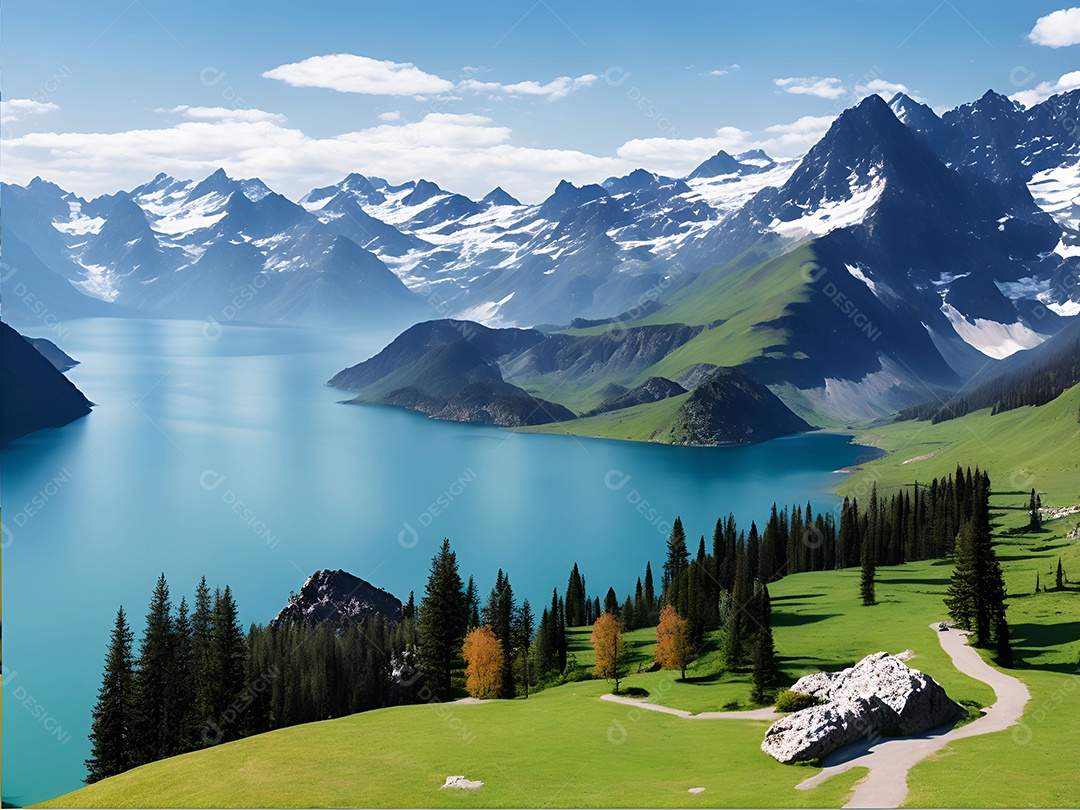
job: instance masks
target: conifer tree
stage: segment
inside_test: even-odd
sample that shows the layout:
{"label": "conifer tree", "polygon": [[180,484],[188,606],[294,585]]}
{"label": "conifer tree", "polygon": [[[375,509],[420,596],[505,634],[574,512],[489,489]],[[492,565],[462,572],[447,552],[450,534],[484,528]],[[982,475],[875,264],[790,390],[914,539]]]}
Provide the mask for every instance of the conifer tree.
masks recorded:
{"label": "conifer tree", "polygon": [[528,599],[525,598],[516,617],[516,644],[519,650],[522,663],[522,680],[524,695],[528,699],[531,679],[529,651],[532,643],[535,619]]}
{"label": "conifer tree", "polygon": [[1041,523],[1039,507],[1039,499],[1035,490],[1033,488],[1030,493],[1029,508],[1029,520],[1028,531],[1038,531],[1041,527]]}
{"label": "conifer tree", "polygon": [[753,646],[751,651],[752,675],[751,701],[755,703],[764,703],[766,692],[776,675],[775,647],[771,627],[771,610],[770,597],[766,583],[760,582],[755,587],[754,613],[756,621]]}
{"label": "conifer tree", "polygon": [[467,630],[472,630],[480,625],[479,608],[479,596],[478,589],[475,583],[474,577],[470,575],[466,592],[466,604],[468,617],[467,626]]}
{"label": "conifer tree", "polygon": [[617,615],[619,611],[619,605],[617,597],[613,588],[609,587],[604,599],[604,613],[610,615]]}
{"label": "conifer tree", "polygon": [[175,720],[173,736],[167,745],[168,755],[180,754],[192,750],[195,746],[195,740],[190,734],[194,719],[192,715],[194,690],[192,674],[192,630],[186,598],[182,595],[173,624],[173,646],[166,692],[167,714]]}
{"label": "conifer tree", "polygon": [[860,590],[863,606],[870,606],[875,604],[875,577],[876,573],[873,542],[863,541],[861,552],[861,567]]}
{"label": "conifer tree", "polygon": [[230,588],[227,584],[223,590],[215,589],[213,608],[213,628],[211,642],[211,651],[213,662],[213,680],[211,686],[212,716],[214,740],[221,742],[237,739],[243,736],[243,727],[236,724],[242,720],[227,713],[232,704],[245,689],[245,673],[246,643],[243,629],[238,620],[238,609]]}
{"label": "conifer tree", "polygon": [[203,575],[196,589],[194,608],[191,618],[191,635],[192,706],[184,736],[193,747],[203,747],[202,732],[214,718],[213,712],[212,688],[214,667],[212,646],[213,628],[213,609],[210,590]]}
{"label": "conifer tree", "polygon": [[650,623],[653,621],[656,614],[656,597],[653,576],[651,569],[651,564],[647,561],[645,572],[643,587],[644,598]]}
{"label": "conifer tree", "polygon": [[168,585],[163,572],[158,579],[151,599],[140,644],[134,683],[131,732],[131,758],[133,766],[151,762],[169,755],[171,745],[178,731],[178,718],[170,717],[167,689],[170,684],[170,672],[173,654],[173,628]]}
{"label": "conifer tree", "polygon": [[679,611],[685,612],[685,595],[679,591],[683,583],[682,573],[689,564],[689,556],[683,524],[680,517],[675,518],[667,544],[667,556],[663,568],[661,601],[665,604],[671,604]]}
{"label": "conifer tree", "polygon": [[1061,556],[1057,561],[1057,565],[1055,577],[1055,589],[1059,591],[1064,589],[1064,573]]}
{"label": "conifer tree", "polygon": [[465,596],[455,553],[451,550],[448,539],[444,539],[440,549],[432,559],[429,576],[421,603],[417,623],[418,653],[420,666],[430,689],[444,699],[450,694],[451,676],[457,662],[467,623]]}
{"label": "conifer tree", "polygon": [[87,774],[85,781],[90,784],[126,771],[131,766],[130,713],[133,694],[133,636],[127,622],[124,610],[120,607],[111,633],[102,680],[93,714],[90,736],[91,758],[86,760]]}

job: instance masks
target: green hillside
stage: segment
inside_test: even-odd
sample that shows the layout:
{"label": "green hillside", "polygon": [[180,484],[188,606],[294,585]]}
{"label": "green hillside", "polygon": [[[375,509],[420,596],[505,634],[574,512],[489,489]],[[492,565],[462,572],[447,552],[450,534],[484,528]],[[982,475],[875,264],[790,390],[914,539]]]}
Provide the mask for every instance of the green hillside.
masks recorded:
{"label": "green hillside", "polygon": [[926,482],[954,471],[958,464],[966,466],[978,464],[988,471],[996,490],[1040,491],[1045,506],[1062,506],[1080,504],[1080,386],[1075,386],[1048,404],[1037,407],[1023,407],[993,416],[986,409],[934,425],[925,421],[906,421],[858,432],[856,441],[886,450],[888,455],[866,464],[840,487],[841,494],[866,493],[875,481],[881,490],[890,490],[914,480]]}
{"label": "green hillside", "polygon": [[[766,722],[727,720],[693,722],[599,700],[611,684],[587,681],[555,687],[525,699],[473,705],[440,704],[399,707],[285,729],[146,766],[51,801],[49,806],[483,806],[842,806],[857,774],[843,774],[809,794],[794,789],[813,769],[778,765],[758,749]],[[1018,730],[958,741],[911,772],[909,803],[915,806],[1069,806],[1075,803],[1073,753],[1080,744],[1080,693],[1076,663],[1080,647],[1080,587],[1069,583],[1062,592],[1032,594],[1036,570],[1049,585],[1059,555],[1067,571],[1080,572],[1080,546],[1062,539],[1065,528],[1059,521],[1038,535],[1013,534],[998,544],[1010,594],[1009,621],[1020,666],[1012,672],[1027,683],[1034,697]],[[772,587],[776,644],[784,676],[789,681],[811,669],[843,667],[878,649],[915,651],[912,665],[935,676],[955,698],[977,707],[993,701],[990,688],[955,671],[928,624],[945,616],[942,601],[951,567],[939,561],[879,569],[878,606],[859,605],[857,570],[787,576]],[[631,674],[624,683],[649,690],[653,701],[698,713],[748,701],[748,673],[723,673],[715,649],[707,646],[682,683],[670,672]],[[1024,523],[1023,496],[996,493],[991,501],[998,532]],[[439,791],[446,777],[457,773],[486,783],[475,792]],[[571,631],[571,650],[582,666],[591,664],[587,627]],[[651,653],[651,628],[630,634],[641,661]],[[702,795],[687,794],[689,787],[706,787]]]}

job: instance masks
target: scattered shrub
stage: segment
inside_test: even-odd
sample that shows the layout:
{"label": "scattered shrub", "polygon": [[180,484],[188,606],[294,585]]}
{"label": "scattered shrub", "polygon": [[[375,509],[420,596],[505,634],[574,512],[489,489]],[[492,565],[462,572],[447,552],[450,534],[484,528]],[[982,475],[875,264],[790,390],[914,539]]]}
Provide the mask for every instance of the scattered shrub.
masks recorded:
{"label": "scattered shrub", "polygon": [[796,712],[819,704],[818,699],[813,696],[793,691],[788,688],[779,692],[776,697],[775,706],[778,711],[787,713]]}

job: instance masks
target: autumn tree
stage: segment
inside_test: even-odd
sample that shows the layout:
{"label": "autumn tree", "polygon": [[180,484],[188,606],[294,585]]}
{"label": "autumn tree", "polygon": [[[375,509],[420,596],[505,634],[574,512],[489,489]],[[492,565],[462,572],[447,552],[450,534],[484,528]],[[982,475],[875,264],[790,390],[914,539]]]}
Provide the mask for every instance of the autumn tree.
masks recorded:
{"label": "autumn tree", "polygon": [[685,679],[686,668],[693,656],[688,625],[685,619],[679,616],[673,606],[667,604],[661,612],[656,634],[656,659],[664,669],[681,670],[681,677]]}
{"label": "autumn tree", "polygon": [[502,645],[491,628],[485,625],[472,629],[464,639],[462,654],[466,667],[466,688],[472,698],[487,699],[499,697],[503,686],[503,675],[505,667],[505,660]]}
{"label": "autumn tree", "polygon": [[618,693],[620,680],[626,673],[626,649],[623,634],[623,627],[618,617],[612,614],[603,614],[595,621],[591,638],[596,661],[593,673],[598,676],[615,682],[614,692]]}

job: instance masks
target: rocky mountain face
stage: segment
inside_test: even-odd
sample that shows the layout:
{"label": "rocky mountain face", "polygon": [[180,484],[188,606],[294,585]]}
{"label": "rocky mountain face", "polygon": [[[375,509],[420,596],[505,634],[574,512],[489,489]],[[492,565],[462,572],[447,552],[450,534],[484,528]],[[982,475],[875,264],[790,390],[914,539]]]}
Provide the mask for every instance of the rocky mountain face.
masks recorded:
{"label": "rocky mountain face", "polygon": [[671,441],[676,444],[701,445],[720,445],[758,442],[811,429],[811,425],[795,414],[765,386],[756,380],[743,368],[717,368],[701,385],[696,388],[680,408],[671,431]]}
{"label": "rocky mountain face", "polygon": [[687,393],[687,389],[678,383],[662,377],[650,377],[641,385],[631,390],[621,393],[606,401],[599,407],[583,415],[588,416],[654,402]]}
{"label": "rocky mountain face", "polygon": [[[219,171],[196,183],[160,175],[137,189],[85,200],[43,180],[4,188],[5,258],[22,287],[4,303],[6,316],[28,319],[31,301],[41,301],[59,317],[132,313],[230,320],[365,324],[414,323],[436,313],[492,326],[609,323],[613,333],[644,327],[711,327],[708,309],[740,290],[719,284],[738,267],[810,250],[800,292],[780,308],[765,307],[750,328],[781,336],[749,364],[752,375],[808,409],[844,418],[871,418],[958,389],[979,369],[1041,344],[1080,310],[1080,128],[1080,90],[1025,108],[994,92],[941,115],[901,93],[887,103],[873,94],[837,117],[824,137],[800,160],[775,161],[763,152],[717,153],[681,179],[641,169],[594,184],[560,183],[546,200],[525,205],[498,187],[478,202],[423,178],[399,184],[355,172],[292,203],[257,179],[237,180]],[[584,355],[606,350],[599,338],[591,349],[576,341],[542,345],[511,376],[576,375],[563,351]],[[676,303],[691,304],[697,319],[664,318]],[[787,283],[763,273],[752,280],[762,290]],[[679,335],[635,333],[658,346]],[[706,288],[713,299],[688,303],[688,294]],[[733,365],[717,356],[697,357],[697,364]],[[660,374],[677,381],[692,364]]]}
{"label": "rocky mountain face", "polygon": [[460,321],[435,321],[414,325],[375,357],[340,372],[329,381],[328,385],[360,393],[352,402],[399,405],[440,419],[513,427],[536,425],[573,418],[574,414],[563,406],[535,397],[523,389],[504,380],[500,362],[548,339],[537,330],[493,329],[475,323]]}
{"label": "rocky mountain face", "polygon": [[23,336],[5,323],[0,322],[0,387],[4,393],[0,400],[0,444],[4,444],[38,430],[51,427],[60,427],[90,413],[92,404],[61,372],[57,367]]}
{"label": "rocky mountain face", "polygon": [[392,621],[399,621],[402,617],[403,605],[394,595],[340,569],[336,570],[319,570],[306,580],[299,593],[291,593],[287,604],[272,621],[272,626],[279,626],[291,623],[305,623],[313,625],[327,623],[342,626],[350,626],[378,614]]}
{"label": "rocky mountain face", "polygon": [[822,704],[795,712],[775,722],[766,732],[762,747],[763,751],[783,763],[821,759],[849,744],[886,735],[913,735],[946,725],[961,715],[963,709],[948,697],[943,688],[931,677],[908,667],[897,657],[883,651],[864,658],[853,667],[834,673],[816,673],[803,677],[791,687],[793,691],[818,698]]}
{"label": "rocky mountain face", "polygon": [[59,371],[63,373],[75,367],[79,362],[62,351],[57,345],[47,338],[35,338],[23,335],[23,337]]}

